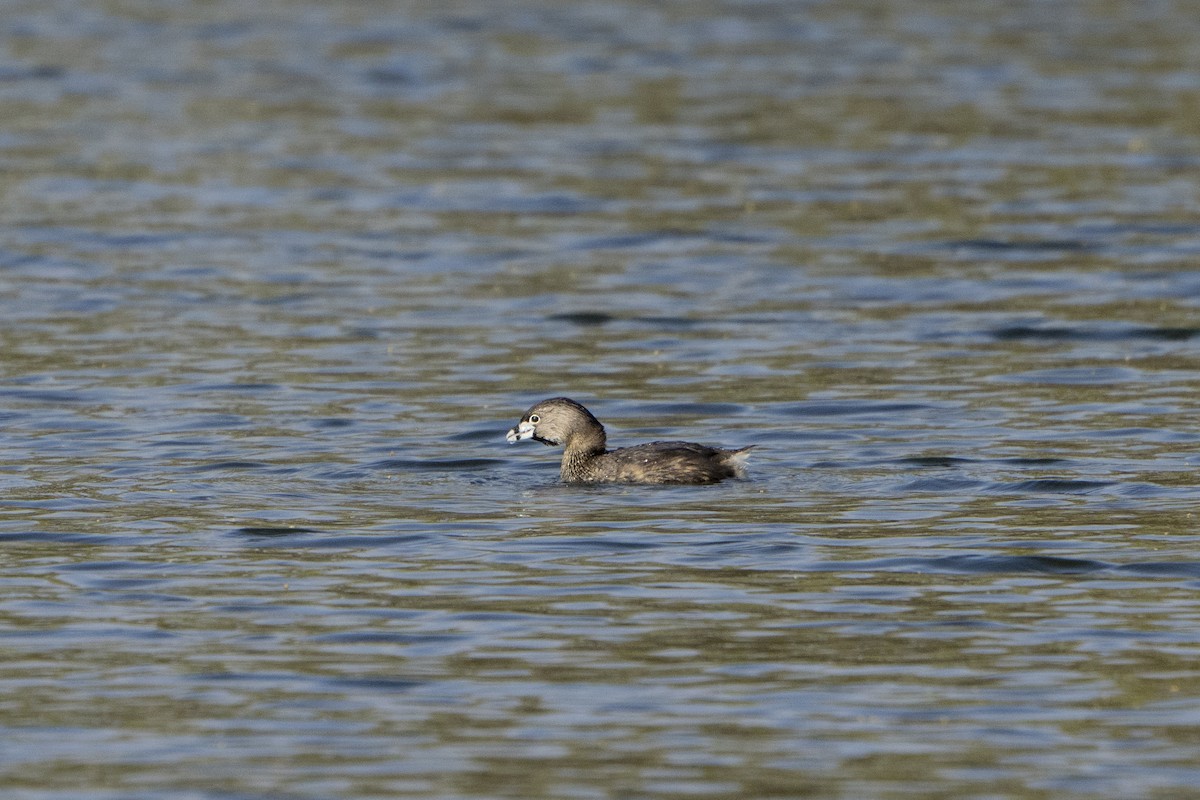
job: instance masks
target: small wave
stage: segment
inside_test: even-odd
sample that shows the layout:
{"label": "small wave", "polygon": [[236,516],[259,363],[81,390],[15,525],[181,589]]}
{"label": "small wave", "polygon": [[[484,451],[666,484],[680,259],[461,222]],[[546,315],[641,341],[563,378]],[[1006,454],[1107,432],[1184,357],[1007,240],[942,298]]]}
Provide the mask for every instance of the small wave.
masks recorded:
{"label": "small wave", "polygon": [[319,529],[303,527],[281,526],[245,526],[234,530],[233,533],[244,536],[261,537],[275,537],[319,533]]}
{"label": "small wave", "polygon": [[119,543],[125,541],[122,537],[107,535],[55,532],[31,531],[12,531],[0,533],[0,545],[10,542],[36,542],[42,544],[51,542],[74,545],[107,545]]}
{"label": "small wave", "polygon": [[1015,251],[1046,252],[1075,252],[1086,251],[1095,248],[1090,243],[1074,239],[1052,239],[1012,240],[977,238],[973,239],[947,241],[942,246],[948,249],[966,249],[997,252]]}
{"label": "small wave", "polygon": [[1185,341],[1200,336],[1200,328],[1186,327],[1151,327],[1135,326],[1106,330],[1085,326],[1038,326],[1012,325],[995,329],[989,332],[993,338],[1004,341],[1017,340],[1050,341],[1131,341],[1140,340],[1163,341]]}
{"label": "small wave", "polygon": [[361,678],[357,677],[349,678],[342,677],[327,679],[323,682],[332,687],[340,687],[381,691],[408,691],[428,684],[428,681],[380,676]]}
{"label": "small wave", "polygon": [[463,459],[388,459],[376,462],[369,466],[373,469],[387,471],[419,472],[430,471],[473,471],[501,465],[507,462],[498,459],[486,458],[465,458]]}
{"label": "small wave", "polygon": [[15,388],[0,389],[0,397],[10,398],[19,402],[35,402],[53,404],[77,404],[91,401],[90,395],[80,392],[68,392],[53,390],[47,390]]}
{"label": "small wave", "polygon": [[976,480],[956,478],[925,478],[912,481],[898,488],[902,491],[913,492],[938,493],[955,492],[978,488],[984,484],[980,481]]}
{"label": "small wave", "polygon": [[1146,562],[1126,564],[1115,567],[1117,571],[1152,577],[1167,577],[1200,578],[1200,562]]}
{"label": "small wave", "polygon": [[976,553],[924,558],[910,557],[868,560],[861,562],[829,562],[822,567],[844,572],[848,567],[856,571],[880,571],[926,573],[931,572],[965,574],[1018,574],[1073,575],[1122,574],[1149,577],[1192,579],[1200,578],[1200,562],[1189,561],[1173,562],[1149,562],[1120,564],[1093,559],[1040,555],[980,554]]}
{"label": "small wave", "polygon": [[193,472],[234,471],[257,470],[270,468],[272,465],[265,462],[261,462],[245,460],[228,460],[201,464],[189,469]]}
{"label": "small wave", "polygon": [[921,467],[950,467],[963,464],[974,463],[974,460],[969,458],[948,456],[909,456],[893,460],[891,463]]}
{"label": "small wave", "polygon": [[1024,492],[1062,494],[1082,494],[1113,486],[1115,482],[1054,478],[1042,478],[1010,483],[999,483],[991,485],[990,490],[996,492]]}
{"label": "small wave", "polygon": [[1086,574],[1111,569],[1113,565],[1098,560],[1038,555],[974,555],[949,556],[927,560],[932,569],[946,569],[956,572],[979,573],[1032,573],[1055,574]]}
{"label": "small wave", "polygon": [[618,318],[610,313],[585,311],[583,312],[572,312],[551,314],[546,317],[547,321],[564,322],[585,327],[600,326],[614,321]]}
{"label": "small wave", "polygon": [[852,416],[875,415],[891,415],[904,412],[923,410],[933,410],[938,407],[932,404],[910,403],[887,403],[883,402],[846,400],[842,402],[807,402],[778,404],[770,409],[774,414],[785,416]]}

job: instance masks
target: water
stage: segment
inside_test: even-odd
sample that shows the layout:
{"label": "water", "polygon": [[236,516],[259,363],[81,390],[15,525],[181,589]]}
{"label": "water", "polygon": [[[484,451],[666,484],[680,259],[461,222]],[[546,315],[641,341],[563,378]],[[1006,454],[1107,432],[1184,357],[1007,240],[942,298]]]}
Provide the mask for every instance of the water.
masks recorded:
{"label": "water", "polygon": [[[1198,409],[1198,16],[1160,3],[904,3],[233,3],[8,3],[0,21],[0,586],[0,788],[12,798],[199,798],[1189,797],[1200,780],[1193,735],[1200,708]],[[756,446],[750,480],[707,487],[560,487],[556,450],[504,444],[504,433],[533,401],[560,393],[587,403],[618,445],[663,438]]]}

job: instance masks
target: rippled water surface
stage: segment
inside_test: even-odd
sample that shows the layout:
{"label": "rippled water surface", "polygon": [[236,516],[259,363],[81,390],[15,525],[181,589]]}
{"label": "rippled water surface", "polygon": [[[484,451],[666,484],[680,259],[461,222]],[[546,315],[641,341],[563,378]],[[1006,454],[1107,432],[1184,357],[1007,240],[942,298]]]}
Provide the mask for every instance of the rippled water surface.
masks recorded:
{"label": "rippled water surface", "polygon": [[[11,798],[675,798],[1173,798],[1200,785],[1200,399],[1200,15],[1186,3],[764,2],[17,2],[0,19],[0,791]],[[676,438],[756,447],[750,479],[707,487],[561,487],[556,451],[503,437],[532,402],[559,393],[585,402],[607,425],[613,444]]]}

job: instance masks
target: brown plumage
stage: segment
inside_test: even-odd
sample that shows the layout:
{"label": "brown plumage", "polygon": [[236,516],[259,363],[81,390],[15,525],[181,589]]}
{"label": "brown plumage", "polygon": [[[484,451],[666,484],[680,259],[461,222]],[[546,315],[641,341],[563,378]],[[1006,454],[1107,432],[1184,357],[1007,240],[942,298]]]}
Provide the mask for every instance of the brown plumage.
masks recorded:
{"label": "brown plumage", "polygon": [[528,410],[517,425],[506,434],[508,443],[531,439],[553,446],[564,445],[560,476],[566,483],[594,483],[605,482],[659,484],[700,484],[713,483],[727,478],[744,476],[744,463],[752,446],[734,450],[717,448],[688,442],[662,441],[611,450],[606,450],[606,434],[603,426],[584,406],[568,398],[558,397],[539,402]]}

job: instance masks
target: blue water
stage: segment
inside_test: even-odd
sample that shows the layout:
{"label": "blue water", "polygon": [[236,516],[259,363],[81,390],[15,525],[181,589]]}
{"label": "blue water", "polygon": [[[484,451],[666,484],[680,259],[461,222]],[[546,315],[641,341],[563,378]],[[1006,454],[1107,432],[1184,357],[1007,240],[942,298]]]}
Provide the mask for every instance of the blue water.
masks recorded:
{"label": "blue water", "polygon": [[[1190,172],[1200,161],[1194,117],[1196,20],[1166,7],[910,2],[888,5],[707,2],[465,5],[11,4],[0,22],[0,354],[0,789],[12,798],[170,798],[1050,797],[1182,798],[1200,781],[1190,734],[1200,711],[1200,530],[1197,519],[1200,208]],[[555,394],[581,400],[606,424],[613,446],[665,438],[755,448],[749,479],[705,487],[560,486],[557,450],[503,439],[526,407]]]}

